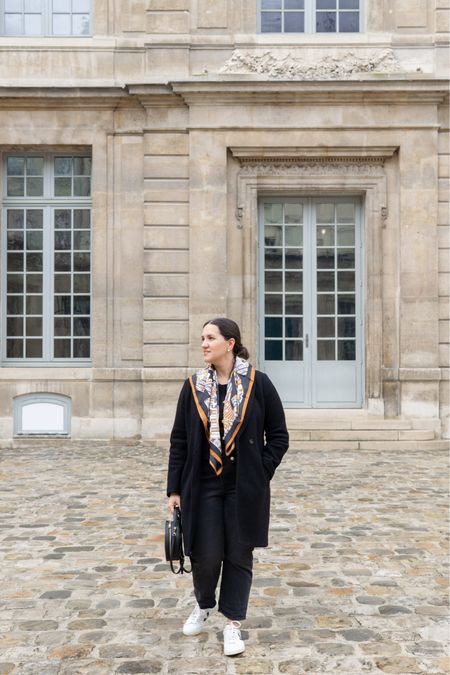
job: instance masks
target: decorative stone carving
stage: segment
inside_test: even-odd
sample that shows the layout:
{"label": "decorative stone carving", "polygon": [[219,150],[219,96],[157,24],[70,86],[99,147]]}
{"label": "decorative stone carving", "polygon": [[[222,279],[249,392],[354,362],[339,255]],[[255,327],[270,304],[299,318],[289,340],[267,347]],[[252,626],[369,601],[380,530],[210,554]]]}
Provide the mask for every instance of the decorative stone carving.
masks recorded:
{"label": "decorative stone carving", "polygon": [[309,175],[313,174],[321,176],[338,174],[339,175],[380,175],[383,169],[383,162],[378,159],[372,162],[350,161],[347,159],[344,161],[320,161],[292,162],[288,161],[258,162],[244,162],[240,172],[240,176],[272,176]]}
{"label": "decorative stone carving", "polygon": [[235,50],[230,58],[221,69],[221,73],[235,73],[264,75],[272,79],[289,79],[306,80],[329,79],[346,79],[366,73],[396,73],[402,70],[400,65],[392,49],[374,50],[368,54],[359,55],[353,51],[348,51],[340,55],[333,56],[327,55],[313,61],[309,61],[299,56],[295,56],[290,52],[286,55],[276,55],[270,51],[259,52],[253,51]]}

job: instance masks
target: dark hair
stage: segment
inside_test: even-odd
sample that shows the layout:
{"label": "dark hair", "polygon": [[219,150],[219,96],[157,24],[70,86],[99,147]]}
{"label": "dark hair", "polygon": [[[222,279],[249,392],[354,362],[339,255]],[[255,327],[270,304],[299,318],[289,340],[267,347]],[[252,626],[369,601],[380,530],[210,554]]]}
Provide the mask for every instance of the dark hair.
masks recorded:
{"label": "dark hair", "polygon": [[233,354],[247,360],[249,357],[249,353],[246,347],[242,345],[240,330],[238,324],[232,320],[224,317],[219,317],[205,322],[204,327],[209,324],[215,325],[219,330],[220,334],[224,337],[225,341],[234,338],[235,342],[233,349]]}

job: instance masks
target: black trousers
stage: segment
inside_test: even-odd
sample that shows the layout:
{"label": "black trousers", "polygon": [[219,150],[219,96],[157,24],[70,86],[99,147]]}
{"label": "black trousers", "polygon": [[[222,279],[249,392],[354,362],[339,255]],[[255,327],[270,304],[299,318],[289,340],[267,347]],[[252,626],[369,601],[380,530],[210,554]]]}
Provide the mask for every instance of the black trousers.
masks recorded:
{"label": "black trousers", "polygon": [[203,479],[196,528],[191,557],[194,589],[194,593],[200,608],[207,609],[216,606],[216,589],[222,571],[218,610],[229,619],[240,621],[246,618],[247,609],[252,580],[253,548],[238,543],[237,535],[235,480],[215,476],[211,478]]}

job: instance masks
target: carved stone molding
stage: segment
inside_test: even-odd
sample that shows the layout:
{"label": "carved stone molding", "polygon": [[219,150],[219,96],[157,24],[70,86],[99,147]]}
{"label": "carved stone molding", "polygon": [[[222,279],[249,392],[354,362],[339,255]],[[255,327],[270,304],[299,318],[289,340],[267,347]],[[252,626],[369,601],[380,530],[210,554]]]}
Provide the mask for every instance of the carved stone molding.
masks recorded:
{"label": "carved stone molding", "polygon": [[383,161],[379,159],[360,161],[355,160],[351,161],[347,159],[343,160],[321,161],[317,160],[303,161],[263,161],[265,162],[243,161],[239,176],[288,176],[315,175],[319,176],[334,175],[353,175],[378,176],[383,169]]}
{"label": "carved stone molding", "polygon": [[319,80],[328,79],[346,79],[366,73],[376,73],[389,74],[401,72],[402,68],[392,49],[374,50],[368,53],[360,55],[351,50],[339,55],[328,55],[310,60],[294,55],[291,51],[287,54],[276,54],[268,50],[262,52],[236,49],[219,72],[264,75],[271,79]]}

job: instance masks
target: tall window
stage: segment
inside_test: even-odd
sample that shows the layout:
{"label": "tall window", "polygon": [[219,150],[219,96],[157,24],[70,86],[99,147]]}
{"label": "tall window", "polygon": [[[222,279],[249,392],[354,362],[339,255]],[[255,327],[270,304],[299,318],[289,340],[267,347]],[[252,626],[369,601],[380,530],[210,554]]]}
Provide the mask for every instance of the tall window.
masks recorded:
{"label": "tall window", "polygon": [[91,33],[90,19],[91,13],[91,0],[0,0],[0,6],[2,10],[2,34],[8,36],[29,36],[42,35],[65,36],[85,36]]}
{"label": "tall window", "polygon": [[11,154],[6,157],[3,213],[2,222],[2,358],[7,361],[44,362],[90,359],[91,266],[91,157],[84,155],[51,155]]}
{"label": "tall window", "polygon": [[262,33],[290,33],[315,32],[319,33],[356,32],[360,32],[360,0],[261,0],[260,27]]}

